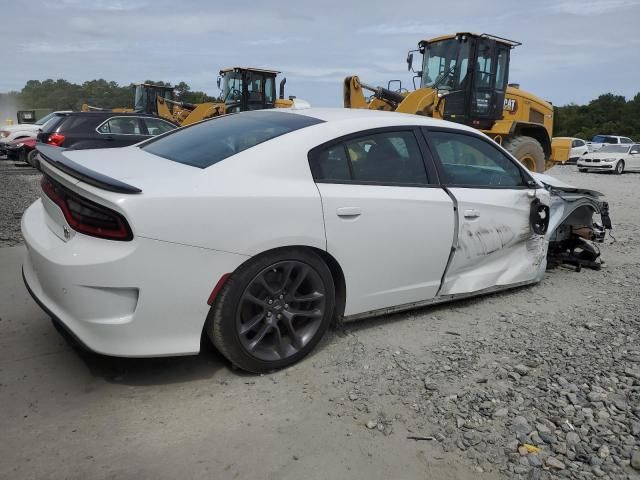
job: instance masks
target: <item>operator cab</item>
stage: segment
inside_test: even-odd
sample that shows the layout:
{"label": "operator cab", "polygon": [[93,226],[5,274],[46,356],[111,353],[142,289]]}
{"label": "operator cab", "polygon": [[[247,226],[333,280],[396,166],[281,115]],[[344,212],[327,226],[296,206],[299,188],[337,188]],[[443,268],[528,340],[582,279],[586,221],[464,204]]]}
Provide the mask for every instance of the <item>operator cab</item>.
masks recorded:
{"label": "operator cab", "polygon": [[168,100],[173,100],[174,94],[174,89],[170,86],[159,85],[144,83],[135,85],[134,110],[137,113],[158,114],[157,107],[157,97],[159,96]]}
{"label": "operator cab", "polygon": [[[417,73],[421,76],[420,87],[435,89],[445,102],[444,111],[444,119],[469,125],[481,129],[490,129],[496,120],[502,119],[506,91],[508,84],[508,75],[510,50],[521,43],[486,34],[458,33],[454,36],[443,37],[419,42],[419,52],[423,54],[422,71]],[[408,62],[413,60],[410,52]]]}
{"label": "operator cab", "polygon": [[253,69],[237,67],[225,69],[220,71],[220,76],[218,79],[218,86],[222,91],[222,98],[226,108],[226,113],[234,113],[243,111],[275,108],[276,102],[276,77],[280,72],[271,70]]}

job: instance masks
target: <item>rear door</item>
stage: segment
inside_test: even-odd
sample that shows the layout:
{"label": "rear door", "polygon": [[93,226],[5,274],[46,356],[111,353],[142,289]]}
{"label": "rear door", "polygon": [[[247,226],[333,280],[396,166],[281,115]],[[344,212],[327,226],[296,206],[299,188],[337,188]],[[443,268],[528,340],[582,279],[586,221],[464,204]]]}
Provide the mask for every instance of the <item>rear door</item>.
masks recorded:
{"label": "rear door", "polygon": [[121,147],[135,144],[149,137],[145,134],[139,117],[131,116],[116,116],[110,118],[104,122],[96,129],[97,139],[100,143],[94,148],[110,148]]}
{"label": "rear door", "polygon": [[426,134],[438,165],[441,181],[457,201],[458,222],[457,243],[441,289],[440,294],[458,294],[478,291],[490,288],[527,282],[537,279],[545,265],[547,243],[543,236],[534,234],[530,225],[531,204],[537,193],[532,179],[523,170],[518,163],[500,150],[494,142],[475,134],[451,130],[430,129]]}
{"label": "rear door", "polygon": [[346,277],[347,293],[345,312],[347,316],[384,308],[432,299],[437,293],[452,245],[454,230],[453,200],[437,185],[435,170],[432,163],[425,164],[422,153],[428,150],[418,129],[406,128],[401,129],[380,129],[364,131],[316,148],[310,154],[310,165],[322,199],[328,252],[335,257],[342,267]]}

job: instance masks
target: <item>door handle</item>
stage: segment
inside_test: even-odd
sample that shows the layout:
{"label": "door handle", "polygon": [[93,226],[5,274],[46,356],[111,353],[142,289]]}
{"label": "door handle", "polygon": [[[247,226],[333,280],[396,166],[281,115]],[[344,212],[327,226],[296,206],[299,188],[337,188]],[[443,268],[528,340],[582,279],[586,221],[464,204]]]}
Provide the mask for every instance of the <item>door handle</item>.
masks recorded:
{"label": "door handle", "polygon": [[466,209],[468,210],[464,210],[464,217],[468,219],[474,219],[480,217],[480,213],[479,210],[473,209]]}
{"label": "door handle", "polygon": [[114,140],[113,136],[109,135],[108,135],[104,137],[103,136],[104,140],[112,141]]}
{"label": "door handle", "polygon": [[351,218],[359,216],[361,213],[361,208],[359,207],[341,207],[337,208],[336,213],[339,217],[351,217]]}

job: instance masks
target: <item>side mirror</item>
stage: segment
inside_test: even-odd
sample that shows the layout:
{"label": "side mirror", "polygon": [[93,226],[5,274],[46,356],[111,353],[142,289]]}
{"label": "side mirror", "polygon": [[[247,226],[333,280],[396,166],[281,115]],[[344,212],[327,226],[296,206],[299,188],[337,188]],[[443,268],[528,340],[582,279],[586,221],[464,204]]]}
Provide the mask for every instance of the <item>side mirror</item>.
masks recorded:
{"label": "side mirror", "polygon": [[[393,91],[400,92],[402,89],[402,84],[401,80],[389,80],[387,89]],[[396,89],[392,88],[392,85],[394,85],[397,84],[398,86]]]}
{"label": "side mirror", "polygon": [[409,52],[406,60],[408,67],[408,71],[411,71],[413,66],[413,52]]}
{"label": "side mirror", "polygon": [[219,75],[217,78],[217,86],[220,90],[221,84],[221,78]]}

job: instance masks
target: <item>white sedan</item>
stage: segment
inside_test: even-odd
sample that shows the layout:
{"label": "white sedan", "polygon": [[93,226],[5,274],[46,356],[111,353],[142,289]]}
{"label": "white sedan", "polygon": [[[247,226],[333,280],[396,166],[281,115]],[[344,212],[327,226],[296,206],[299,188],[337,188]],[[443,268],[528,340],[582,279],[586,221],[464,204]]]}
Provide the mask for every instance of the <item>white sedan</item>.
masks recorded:
{"label": "white sedan", "polygon": [[22,269],[26,285],[41,307],[89,348],[100,353],[119,356],[154,356],[198,353],[203,330],[232,363],[251,372],[269,371],[297,362],[314,348],[333,319],[352,319],[406,309],[538,282],[544,274],[550,240],[563,254],[582,237],[601,240],[604,230],[591,219],[603,206],[595,192],[579,190],[545,176],[535,177],[498,145],[476,130],[456,124],[398,113],[342,109],[251,111],[204,121],[128,148],[76,151],[40,146],[43,196],[26,210],[21,223],[28,252]]}
{"label": "white sedan", "polygon": [[640,171],[640,144],[621,144],[615,145],[605,145],[597,151],[589,153],[578,159],[577,164],[579,171],[584,172],[591,170],[598,171],[610,171],[620,175],[626,171]]}

